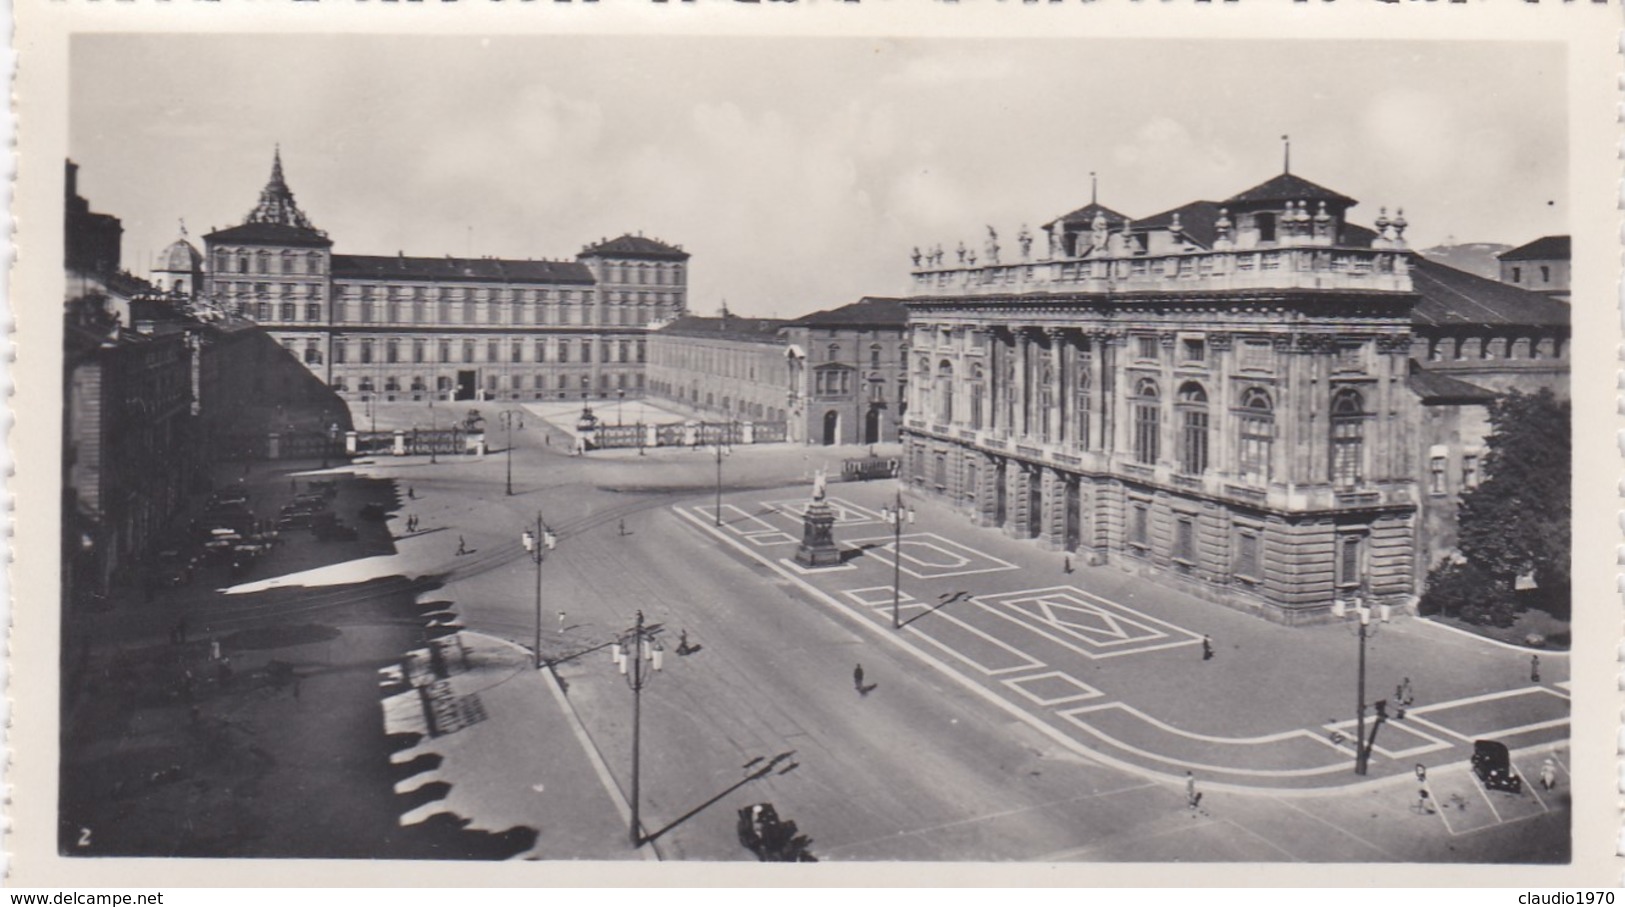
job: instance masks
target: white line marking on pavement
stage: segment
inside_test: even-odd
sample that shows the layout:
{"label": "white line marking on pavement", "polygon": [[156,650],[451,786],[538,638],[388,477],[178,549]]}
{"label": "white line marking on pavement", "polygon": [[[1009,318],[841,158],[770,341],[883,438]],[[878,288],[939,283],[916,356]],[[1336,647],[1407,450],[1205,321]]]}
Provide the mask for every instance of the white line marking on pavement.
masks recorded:
{"label": "white line marking on pavement", "polygon": [[[1003,683],[1042,706],[1051,706],[1105,696],[1103,692],[1060,671],[1053,671],[1043,674],[1034,675],[1027,677],[1004,680]],[[1022,685],[1051,678],[1058,678],[1083,692],[1047,699],[1025,689]]]}
{"label": "white line marking on pavement", "polygon": [[1345,836],[1364,844],[1377,852],[1392,858],[1397,856],[1387,849],[1340,826],[1334,824],[1309,811],[1303,809],[1287,799],[1277,795],[1274,799]]}
{"label": "white line marking on pavement", "polygon": [[1146,722],[1159,726],[1175,734],[1209,742],[1247,745],[1279,742],[1296,736],[1318,741],[1321,737],[1301,729],[1255,738],[1222,738],[1193,734],[1173,728],[1129,706],[1117,702],[1060,712],[1056,714],[1087,732],[1115,747],[1145,758],[1191,770],[1201,770],[1209,773],[1258,777],[1305,777],[1328,774],[1346,769],[1342,761],[1321,767],[1292,769],[1259,769],[1232,767],[1187,761],[1176,757],[1159,754],[1133,746],[1091,726],[1076,715],[1110,709],[1118,709],[1132,713]]}
{"label": "white line marking on pavement", "polygon": [[[681,506],[674,506],[671,511],[703,536],[723,542],[744,556],[778,573],[813,599],[831,608],[844,618],[862,627],[877,638],[919,659],[971,693],[1004,711],[1078,756],[1138,777],[1162,783],[1183,784],[1183,776],[1127,761],[1091,747],[956,670],[952,666],[894,634],[864,613],[858,612],[832,595],[821,590],[799,576],[762,556],[735,540],[714,532],[710,525]],[[1411,782],[1409,775],[1395,775],[1330,787],[1312,788],[1265,788],[1238,783],[1216,782],[1205,785],[1211,790],[1254,795],[1263,794],[1278,800],[1293,798],[1321,798],[1329,795],[1390,788]],[[1335,773],[1341,765],[1326,770]]]}
{"label": "white line marking on pavement", "polygon": [[1570,698],[1543,686],[1528,686],[1426,705],[1407,709],[1407,714],[1424,714],[1499,699],[1543,693],[1564,700]]}
{"label": "white line marking on pavement", "polygon": [[1496,808],[1487,791],[1478,777],[1476,772],[1468,772],[1469,776],[1475,787],[1479,792],[1489,808],[1496,821],[1496,824],[1504,824],[1505,821]]}

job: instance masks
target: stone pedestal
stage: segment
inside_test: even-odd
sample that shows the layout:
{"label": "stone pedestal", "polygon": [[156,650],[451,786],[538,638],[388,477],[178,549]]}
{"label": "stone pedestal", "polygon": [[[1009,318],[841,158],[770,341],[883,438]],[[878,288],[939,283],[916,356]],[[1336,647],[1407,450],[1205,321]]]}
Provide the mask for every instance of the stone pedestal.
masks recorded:
{"label": "stone pedestal", "polygon": [[804,518],[804,536],[795,556],[796,562],[809,567],[823,567],[837,565],[841,562],[840,552],[833,540],[832,533],[835,517],[828,503],[822,500],[815,500],[809,505]]}
{"label": "stone pedestal", "polygon": [[391,452],[393,456],[405,456],[407,452],[405,436],[405,431],[397,429],[393,432]]}

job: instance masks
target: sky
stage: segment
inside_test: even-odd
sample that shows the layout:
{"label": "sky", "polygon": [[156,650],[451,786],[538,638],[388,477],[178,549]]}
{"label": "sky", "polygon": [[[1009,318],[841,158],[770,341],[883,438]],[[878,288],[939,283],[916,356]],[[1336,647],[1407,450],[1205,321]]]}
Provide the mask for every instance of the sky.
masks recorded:
{"label": "sky", "polygon": [[1090,201],[1090,172],[1099,173],[1099,202],[1138,219],[1198,198],[1219,201],[1282,172],[1282,134],[1290,134],[1292,172],[1360,200],[1350,218],[1369,225],[1381,206],[1402,207],[1417,249],[1447,241],[1517,243],[1568,230],[1565,59],[1561,45],[1532,43],[1280,42],[799,38],[210,36],[99,34],[75,36],[71,51],[70,152],[91,207],[124,220],[124,266],[143,276],[184,220],[196,245],[207,230],[239,224],[254,206],[279,143],[287,179],[301,207],[341,253],[569,258],[599,238],[642,232],[690,252],[690,310],[788,317],[906,290],[911,247],[979,245],[991,224],[1009,249],[1023,224],[1032,229]]}

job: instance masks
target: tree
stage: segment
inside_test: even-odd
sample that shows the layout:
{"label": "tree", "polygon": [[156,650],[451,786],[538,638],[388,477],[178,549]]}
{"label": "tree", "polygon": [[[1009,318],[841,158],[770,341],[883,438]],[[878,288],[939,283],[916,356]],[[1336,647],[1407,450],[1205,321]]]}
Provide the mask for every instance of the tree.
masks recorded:
{"label": "tree", "polygon": [[1492,432],[1486,440],[1483,483],[1463,494],[1458,519],[1460,554],[1475,572],[1492,580],[1501,591],[1509,595],[1519,577],[1532,575],[1544,607],[1558,617],[1567,618],[1570,592],[1571,509],[1570,482],[1572,468],[1571,405],[1544,389],[1532,395],[1511,391],[1489,405]]}

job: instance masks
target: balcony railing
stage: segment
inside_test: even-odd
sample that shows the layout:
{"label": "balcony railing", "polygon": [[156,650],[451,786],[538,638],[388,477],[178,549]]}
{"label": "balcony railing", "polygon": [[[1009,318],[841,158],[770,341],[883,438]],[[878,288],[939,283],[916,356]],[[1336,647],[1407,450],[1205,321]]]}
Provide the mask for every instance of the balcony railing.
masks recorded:
{"label": "balcony railing", "polygon": [[1125,293],[1138,291],[1290,289],[1341,289],[1402,292],[1412,291],[1408,250],[1314,246],[1236,250],[1203,251],[1118,258],[1057,259],[1015,263],[922,267],[911,272],[913,293],[957,296],[1002,295],[1041,292]]}

